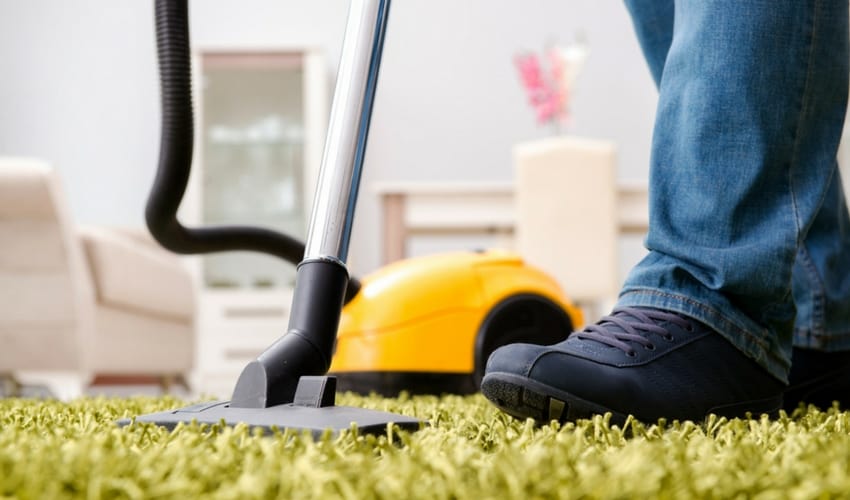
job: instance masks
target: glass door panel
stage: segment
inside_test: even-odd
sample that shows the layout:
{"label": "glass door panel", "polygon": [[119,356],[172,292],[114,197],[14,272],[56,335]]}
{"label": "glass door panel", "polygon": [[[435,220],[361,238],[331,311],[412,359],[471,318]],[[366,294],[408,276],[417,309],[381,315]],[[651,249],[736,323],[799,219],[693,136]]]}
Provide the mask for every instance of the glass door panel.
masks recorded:
{"label": "glass door panel", "polygon": [[[233,224],[263,226],[303,239],[305,235],[307,210],[304,194],[304,74],[303,57],[297,53],[204,53],[202,59],[202,216],[204,225],[224,225]],[[250,252],[236,252],[205,256],[203,264],[203,281],[205,286],[215,288],[271,288],[292,286],[295,267],[276,258]]]}

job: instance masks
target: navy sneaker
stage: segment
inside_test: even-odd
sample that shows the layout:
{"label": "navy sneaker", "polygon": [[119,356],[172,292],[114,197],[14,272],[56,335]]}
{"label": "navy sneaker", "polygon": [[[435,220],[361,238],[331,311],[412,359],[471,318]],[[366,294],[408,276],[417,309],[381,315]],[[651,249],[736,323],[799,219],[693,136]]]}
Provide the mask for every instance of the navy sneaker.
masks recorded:
{"label": "navy sneaker", "polygon": [[800,403],[812,404],[824,409],[831,407],[833,402],[837,402],[842,409],[847,409],[847,405],[850,401],[850,352],[826,352],[794,347],[792,357],[792,366],[789,376],[790,385],[785,392],[784,399],[784,407],[789,413],[797,408]]}
{"label": "navy sneaker", "polygon": [[684,316],[652,308],[621,308],[584,330],[572,333],[566,341],[550,346],[512,344],[497,349],[489,358],[481,388],[483,394],[500,409],[518,418],[531,418],[544,423],[553,420],[564,422],[611,412],[613,423],[622,424],[630,414],[643,422],[653,422],[661,418],[698,421],[712,413],[729,417],[776,413],[781,408],[784,385],[709,327]]}

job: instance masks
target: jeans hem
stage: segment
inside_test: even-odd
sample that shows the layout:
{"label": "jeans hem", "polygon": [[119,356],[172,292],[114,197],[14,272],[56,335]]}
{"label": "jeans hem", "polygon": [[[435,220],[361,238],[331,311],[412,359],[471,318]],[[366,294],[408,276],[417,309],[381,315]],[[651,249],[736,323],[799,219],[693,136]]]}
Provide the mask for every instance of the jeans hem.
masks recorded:
{"label": "jeans hem", "polygon": [[811,349],[827,352],[833,352],[846,351],[850,350],[850,332],[830,333],[821,332],[817,333],[806,329],[795,329],[793,333],[793,347]]}
{"label": "jeans hem", "polygon": [[780,353],[771,351],[766,342],[757,335],[743,328],[731,317],[722,313],[718,309],[687,296],[660,290],[631,287],[620,295],[617,306],[646,307],[653,307],[683,314],[707,325],[731,343],[743,353],[752,359],[769,373],[783,383],[788,383],[787,375],[790,368],[790,361]]}

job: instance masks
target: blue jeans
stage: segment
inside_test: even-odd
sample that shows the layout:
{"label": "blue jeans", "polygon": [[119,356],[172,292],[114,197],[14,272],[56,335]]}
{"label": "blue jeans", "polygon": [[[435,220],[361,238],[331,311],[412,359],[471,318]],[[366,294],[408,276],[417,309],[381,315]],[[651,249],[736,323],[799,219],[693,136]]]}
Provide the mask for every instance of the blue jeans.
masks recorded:
{"label": "blue jeans", "polygon": [[683,313],[711,326],[778,379],[787,381],[792,345],[828,351],[850,350],[850,223],[835,158],[846,112],[848,91],[848,0],[626,0],[643,50],[660,93],[653,139],[650,174],[650,224],[646,242],[649,253],[630,273],[619,297],[620,306],[650,306]]}

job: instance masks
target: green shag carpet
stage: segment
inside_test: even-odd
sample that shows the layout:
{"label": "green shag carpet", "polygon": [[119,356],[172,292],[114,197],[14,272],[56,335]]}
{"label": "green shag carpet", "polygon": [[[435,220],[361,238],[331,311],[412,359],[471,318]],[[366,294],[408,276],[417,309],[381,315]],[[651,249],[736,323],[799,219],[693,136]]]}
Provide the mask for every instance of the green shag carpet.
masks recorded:
{"label": "green shag carpet", "polygon": [[850,495],[850,413],[832,409],[823,413],[813,408],[776,419],[731,420],[710,418],[705,423],[678,422],[644,425],[630,421],[621,430],[601,417],[573,424],[536,427],[530,422],[518,422],[492,408],[482,396],[460,397],[363,398],[347,394],[339,397],[337,403],[398,412],[428,419],[432,425],[416,433],[374,437],[349,432],[316,440],[304,434],[286,432],[263,438],[242,426],[234,428],[187,425],[170,432],[146,423],[118,429],[115,419],[182,406],[186,403],[172,398],[82,399],[68,403],[14,399],[0,400],[0,498],[52,499],[71,498],[344,498],[348,499],[459,498],[708,498],[820,498]]}

